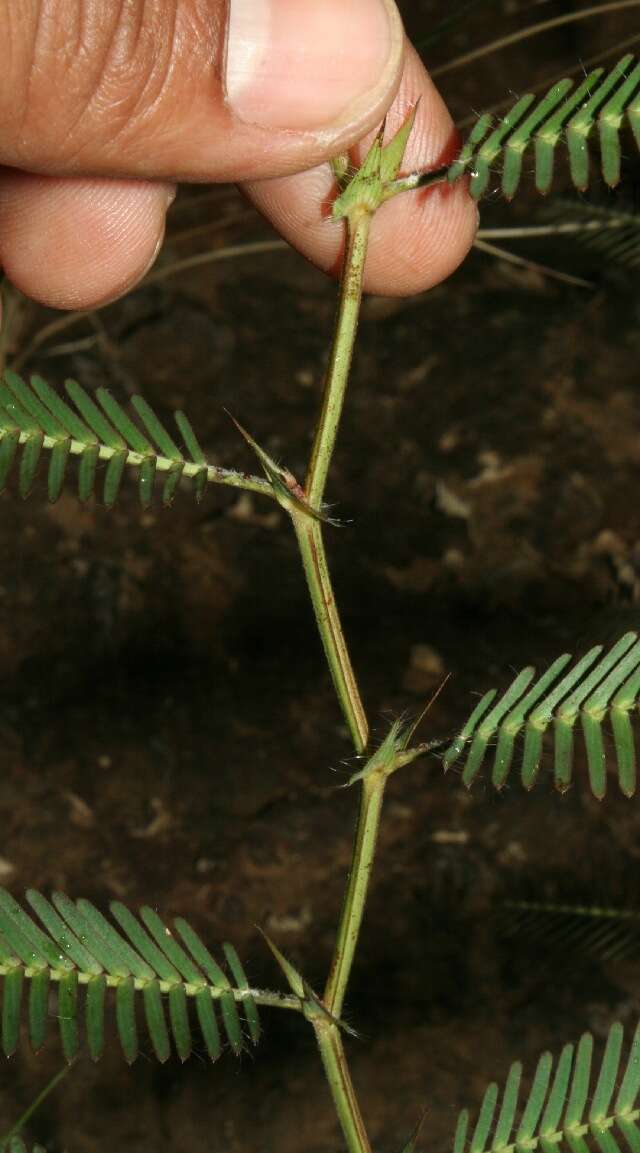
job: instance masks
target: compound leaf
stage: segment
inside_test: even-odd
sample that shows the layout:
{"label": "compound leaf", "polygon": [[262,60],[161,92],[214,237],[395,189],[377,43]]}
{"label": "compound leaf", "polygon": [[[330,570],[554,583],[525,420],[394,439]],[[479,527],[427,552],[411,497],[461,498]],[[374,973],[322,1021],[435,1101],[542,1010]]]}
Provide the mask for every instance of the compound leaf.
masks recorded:
{"label": "compound leaf", "polygon": [[470,173],[470,192],[477,200],[488,190],[492,171],[501,168],[501,190],[506,199],[512,199],[520,186],[525,153],[532,147],[534,177],[537,190],[545,195],[552,186],[556,156],[560,147],[566,145],[571,179],[576,189],[584,191],[590,183],[590,138],[598,137],[603,181],[611,188],[619,182],[625,135],[640,150],[640,63],[635,63],[633,54],[625,54],[609,72],[597,67],[578,85],[569,77],[555,84],[539,99],[533,94],[525,94],[492,130],[491,118],[486,114],[479,118],[462,150],[447,172],[449,183],[457,180],[466,172]]}
{"label": "compound leaf", "polygon": [[[73,901],[63,893],[55,893],[50,901],[34,890],[27,893],[28,910],[24,908],[5,890],[0,888],[0,981],[2,1006],[0,1036],[5,1055],[10,1056],[18,1046],[22,1016],[26,1005],[30,1043],[37,1050],[45,1042],[47,1018],[57,1018],[63,1051],[68,1062],[73,1061],[80,1048],[83,1029],[92,1059],[99,1060],[104,1049],[105,1017],[114,992],[116,1029],[126,1061],[133,1062],[139,1053],[138,1010],[145,1021],[153,1050],[160,1062],[169,1059],[172,1043],[179,1058],[185,1061],[192,1051],[196,1020],[208,1054],[214,1061],[222,1051],[221,1032],[235,1054],[241,1054],[247,1040],[237,1008],[242,1007],[252,1044],[260,1038],[258,1003],[299,1009],[297,999],[252,990],[235,948],[226,942],[223,947],[228,973],[217,963],[193,928],[181,918],[175,922],[176,937],[155,911],[145,906],[137,917],[117,901],[111,905],[112,921],[86,900]],[[195,1014],[190,1013],[189,1004],[194,1003]]]}
{"label": "compound leaf", "polygon": [[[638,1146],[639,1133],[636,1125],[640,1112],[635,1106],[640,1080],[638,1057],[640,1050],[640,1024],[636,1029],[626,1061],[621,1061],[624,1031],[622,1025],[615,1023],[610,1028],[603,1057],[596,1074],[593,1069],[593,1039],[590,1033],[584,1033],[575,1051],[573,1045],[565,1046],[555,1067],[551,1053],[542,1054],[529,1092],[522,1093],[520,1063],[512,1064],[503,1093],[494,1082],[486,1091],[470,1140],[469,1111],[460,1112],[453,1144],[454,1153],[500,1153],[506,1149],[532,1153],[540,1149],[545,1153],[589,1153],[596,1149],[612,1151],[619,1148],[616,1136],[616,1128],[634,1151]],[[614,1102],[614,1091],[622,1072],[622,1084]],[[495,1122],[498,1103],[500,1108]]]}
{"label": "compound leaf", "polygon": [[518,674],[506,691],[499,695],[492,691],[484,696],[444,755],[444,765],[447,770],[466,752],[462,780],[469,787],[480,773],[494,743],[492,782],[496,788],[502,788],[508,779],[515,757],[516,742],[521,741],[520,774],[524,788],[531,788],[538,776],[545,736],[552,733],[555,785],[562,792],[571,785],[575,755],[575,729],[579,720],[585,745],[590,788],[595,797],[602,799],[606,793],[608,760],[605,726],[610,725],[614,741],[610,756],[622,793],[630,797],[635,793],[637,782],[635,738],[632,721],[637,715],[640,698],[640,641],[636,632],[628,632],[607,652],[597,645],[572,665],[570,654],[563,654],[538,679],[531,666]]}

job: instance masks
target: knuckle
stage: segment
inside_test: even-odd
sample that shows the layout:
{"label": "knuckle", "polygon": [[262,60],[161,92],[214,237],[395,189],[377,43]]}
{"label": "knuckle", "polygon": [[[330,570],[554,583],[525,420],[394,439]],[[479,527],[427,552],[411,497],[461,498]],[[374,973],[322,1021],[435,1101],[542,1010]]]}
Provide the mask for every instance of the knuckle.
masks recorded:
{"label": "knuckle", "polygon": [[[119,0],[118,18],[113,23],[99,71],[94,80],[94,87],[89,109],[93,126],[99,125],[99,136],[106,148],[117,148],[119,155],[136,157],[141,143],[143,151],[157,125],[171,119],[175,109],[188,103],[190,86],[194,76],[201,75],[209,40],[203,24],[204,9],[211,10],[210,0],[203,5],[199,0]],[[104,0],[92,0],[97,5],[104,4]]]}
{"label": "knuckle", "polygon": [[83,156],[119,148],[145,124],[155,108],[162,104],[175,72],[179,55],[184,52],[182,8],[190,6],[189,0],[34,0],[29,4],[14,5],[11,0],[0,0],[0,12],[13,12],[9,77],[0,82],[0,133],[11,109],[13,145],[23,153],[14,162],[27,164],[35,147],[37,164],[81,165]]}
{"label": "knuckle", "polygon": [[166,84],[171,65],[175,32],[176,2],[172,0],[151,5],[142,0],[121,0],[116,18],[112,22],[93,82],[93,90],[89,107],[93,117],[102,123],[108,136],[118,137],[122,131],[142,120],[159,99]]}

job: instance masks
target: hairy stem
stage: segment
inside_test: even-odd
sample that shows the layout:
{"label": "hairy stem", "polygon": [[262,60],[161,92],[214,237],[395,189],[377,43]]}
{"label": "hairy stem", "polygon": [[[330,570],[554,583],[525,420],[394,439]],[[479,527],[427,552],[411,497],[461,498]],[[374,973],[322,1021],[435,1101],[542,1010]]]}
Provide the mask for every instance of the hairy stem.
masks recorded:
{"label": "hairy stem", "polygon": [[[230,993],[238,1004],[250,998],[259,1006],[302,1012],[302,1004],[299,997],[250,987],[244,988],[226,988],[214,986],[207,986],[213,1002],[217,1001],[224,995]],[[49,980],[53,983],[58,983],[69,974],[69,970],[49,968],[48,972]],[[188,998],[194,997],[202,991],[203,985],[184,981],[183,988]],[[175,981],[166,979],[159,979],[156,983],[161,994],[167,995],[175,986]],[[112,974],[105,974],[105,983],[107,988],[118,989],[122,983],[123,978]],[[42,967],[35,966],[24,966],[23,973],[25,981],[29,981],[42,972]],[[79,986],[88,985],[94,977],[94,972],[76,971]],[[131,984],[136,991],[143,991],[148,983],[147,978],[133,978]],[[0,978],[13,971],[16,966],[0,962]]]}
{"label": "hairy stem", "polygon": [[[322,407],[316,430],[305,486],[305,497],[312,509],[320,510],[329,469],[334,449],[347,386],[357,329],[362,292],[362,283],[371,219],[369,212],[360,211],[347,221],[347,241],[344,259],[337,317],[324,390]],[[357,753],[363,752],[368,741],[368,724],[335,602],[326,556],[321,523],[310,515],[292,510],[291,514],[318,627],[336,692]]]}
{"label": "hairy stem", "polygon": [[321,524],[310,516],[293,511],[291,515],[299,546],[303,566],[318,627],[337,696],[349,728],[356,751],[360,754],[365,749],[368,739],[368,725],[336,605],[327,563]]}
{"label": "hairy stem", "polygon": [[[370,212],[362,210],[347,219],[347,241],[342,274],[339,304],[322,405],[305,486],[306,498],[314,509],[320,509],[343,406],[356,336],[362,293],[362,286],[371,220]],[[338,698],[350,730],[356,752],[362,753],[368,744],[369,728],[335,602],[327,563],[321,522],[306,515],[292,511],[292,516],[318,627]],[[362,791],[352,860],[325,997],[330,1012],[338,1016],[344,999],[359,936],[373,860],[384,782],[373,788],[366,781]]]}
{"label": "hairy stem", "polygon": [[363,780],[350,871],[343,904],[331,968],[324,995],[324,1002],[328,1011],[335,1017],[340,1016],[360,932],[374,858],[386,780],[384,774],[373,774]]}
{"label": "hairy stem", "polygon": [[[336,324],[322,404],[305,485],[305,496],[312,509],[320,512],[342,412],[357,330],[371,217],[369,211],[357,211],[347,221],[347,241]],[[333,594],[324,545],[322,523],[307,513],[291,510],[291,514],[316,619],[336,692],[357,753],[363,753],[368,742],[368,724]],[[364,780],[351,868],[325,997],[331,1014],[342,1007],[358,939],[372,866],[385,780],[379,777]],[[352,1083],[337,1024],[318,1016],[313,1023],[325,1071],[349,1153],[372,1153]]]}
{"label": "hairy stem", "polygon": [[314,1022],[314,1028],[325,1072],[336,1110],[345,1138],[349,1153],[371,1153],[371,1148],[353,1086],[338,1026],[327,1019],[317,1018]]}
{"label": "hairy stem", "polygon": [[[254,476],[248,473],[207,464],[207,483],[224,485],[242,489],[275,499],[273,488],[269,481],[261,477]],[[141,453],[131,450],[124,452],[126,467],[139,468],[147,458]],[[175,461],[159,454],[155,457],[156,473],[170,472],[175,466]],[[87,450],[87,443],[68,437],[67,442],[70,455],[83,455]],[[109,461],[122,450],[100,443],[98,451],[98,460]],[[204,466],[185,460],[181,476],[186,479],[191,479],[199,473]],[[61,443],[61,438],[44,435],[42,442],[43,449],[51,450]],[[25,444],[33,434],[22,430],[19,436],[17,444]],[[2,430],[0,430],[0,441],[2,438]]]}
{"label": "hairy stem", "polygon": [[305,484],[306,495],[309,503],[314,509],[320,509],[334,448],[344,400],[357,330],[362,292],[362,285],[371,219],[370,212],[363,210],[347,220],[347,242],[342,277],[337,319],[325,385],[322,407],[314,439],[310,463]]}

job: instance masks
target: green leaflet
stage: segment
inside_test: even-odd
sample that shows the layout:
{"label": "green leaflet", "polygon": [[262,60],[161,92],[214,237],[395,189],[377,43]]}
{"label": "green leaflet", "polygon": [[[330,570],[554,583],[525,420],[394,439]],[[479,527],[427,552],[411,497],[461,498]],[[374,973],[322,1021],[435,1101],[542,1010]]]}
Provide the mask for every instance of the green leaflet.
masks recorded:
{"label": "green leaflet", "polygon": [[602,178],[611,188],[618,183],[626,137],[640,149],[640,66],[628,53],[608,72],[601,68],[595,69],[580,84],[568,78],[554,85],[540,99],[532,94],[524,94],[491,132],[491,120],[486,114],[479,119],[457,159],[448,169],[447,178],[451,183],[467,172],[471,175],[470,192],[477,200],[488,191],[492,170],[501,169],[501,191],[508,200],[516,194],[521,181],[525,154],[531,147],[535,185],[543,195],[551,189],[557,150],[566,143],[572,182],[578,190],[585,190],[590,180],[589,142],[592,135],[597,135],[601,156]]}
{"label": "green leaflet", "polygon": [[[27,892],[28,910],[19,905],[6,890],[0,889],[0,983],[2,994],[0,1037],[5,1055],[13,1055],[19,1043],[21,1021],[26,1011],[30,1043],[36,1051],[44,1044],[48,1021],[57,1019],[62,1048],[67,1062],[73,1062],[82,1045],[81,1021],[91,1057],[97,1061],[103,1053],[106,1012],[114,992],[116,1028],[125,1060],[133,1063],[140,1049],[138,1017],[144,1015],[151,1047],[159,1061],[167,1061],[173,1048],[183,1062],[192,1053],[196,1020],[209,1057],[214,1061],[222,1051],[221,1028],[232,1051],[239,1055],[247,1043],[237,1005],[241,1003],[251,1041],[256,1044],[261,1034],[256,1000],[234,947],[226,943],[223,948],[230,975],[216,962],[191,926],[182,919],[175,922],[175,936],[153,909],[143,907],[138,918],[117,901],[111,905],[113,920],[108,920],[87,900],[73,901],[64,894],[55,893],[50,901],[35,891]],[[279,1003],[277,995],[263,994],[270,1004]],[[50,997],[57,999],[57,1009],[51,1012]],[[193,1000],[196,1012],[191,1014],[188,1003]]]}
{"label": "green leaflet", "polygon": [[[522,783],[529,790],[537,778],[546,736],[552,736],[554,781],[559,791],[565,791],[572,782],[578,722],[583,736],[591,791],[599,800],[605,796],[607,785],[608,759],[612,761],[621,791],[628,797],[636,792],[636,754],[632,718],[636,715],[640,698],[640,642],[636,633],[628,632],[606,653],[597,645],[572,665],[569,654],[563,654],[537,679],[533,667],[522,670],[503,694],[496,696],[495,689],[485,695],[444,755],[444,766],[447,770],[466,753],[462,780],[469,787],[480,773],[494,744],[492,784],[501,789],[507,781],[516,757],[516,745],[520,745],[519,766]],[[613,731],[613,749],[608,753],[605,738],[605,725]]]}
{"label": "green leaflet", "polygon": [[[523,1097],[521,1083],[521,1067],[519,1063],[512,1065],[502,1095],[495,1082],[487,1089],[470,1139],[469,1112],[464,1109],[459,1116],[453,1143],[454,1153],[500,1153],[506,1149],[531,1152],[541,1149],[545,1153],[585,1153],[599,1147],[605,1153],[613,1153],[620,1149],[616,1135],[616,1128],[633,1149],[637,1149],[640,1137],[637,1124],[640,1113],[636,1106],[640,1080],[638,1057],[640,1050],[640,1024],[636,1029],[626,1060],[622,1061],[624,1033],[622,1025],[616,1023],[611,1027],[597,1074],[593,1073],[593,1039],[589,1033],[584,1034],[575,1050],[573,1045],[565,1046],[554,1068],[554,1058],[547,1052],[541,1056],[529,1092]],[[621,1076],[622,1082],[614,1101],[614,1093]]]}

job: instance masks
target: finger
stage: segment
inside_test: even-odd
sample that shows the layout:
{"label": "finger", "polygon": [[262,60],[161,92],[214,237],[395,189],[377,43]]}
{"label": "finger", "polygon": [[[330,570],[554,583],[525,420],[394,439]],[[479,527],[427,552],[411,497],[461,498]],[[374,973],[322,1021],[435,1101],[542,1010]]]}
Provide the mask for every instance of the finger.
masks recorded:
{"label": "finger", "polygon": [[[477,226],[477,210],[463,183],[454,186],[440,185],[428,190],[401,194],[383,206],[376,216],[366,265],[365,289],[370,292],[391,295],[409,295],[430,287],[448,276],[463,259],[472,243]],[[301,174],[247,185],[246,190],[253,202],[272,222],[280,233],[308,258],[327,271],[337,272],[344,241],[344,227],[328,219],[328,208],[335,186],[328,164]],[[458,144],[451,117],[415,51],[407,44],[403,79],[387,119],[389,135],[400,126],[412,105],[419,99],[415,125],[409,141],[403,171],[434,168],[453,160]]]}
{"label": "finger", "polygon": [[3,61],[0,77],[0,164],[53,175],[96,175],[194,181],[254,179],[302,170],[327,158],[358,139],[382,117],[400,81],[403,45],[402,25],[394,0],[193,0],[4,0],[0,0],[0,26],[3,30]]}
{"label": "finger", "polygon": [[166,211],[173,194],[172,186],[141,181],[58,179],[31,175],[0,168],[0,265],[7,276],[25,295],[56,308],[86,308],[105,303],[127,291],[143,276],[154,260],[163,238]]}

